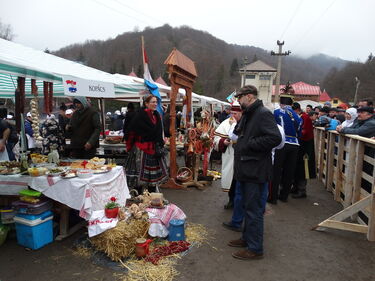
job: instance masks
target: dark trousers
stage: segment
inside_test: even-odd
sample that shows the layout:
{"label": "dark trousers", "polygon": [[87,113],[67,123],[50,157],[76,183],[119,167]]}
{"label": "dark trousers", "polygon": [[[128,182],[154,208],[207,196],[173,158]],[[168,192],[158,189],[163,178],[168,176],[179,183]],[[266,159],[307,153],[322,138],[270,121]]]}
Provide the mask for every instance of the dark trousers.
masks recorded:
{"label": "dark trousers", "polygon": [[229,192],[228,191],[229,201],[233,202],[235,197],[236,187],[236,181],[237,180],[233,179],[232,180]]}
{"label": "dark trousers", "polygon": [[[275,151],[273,173],[271,197],[270,199],[273,201],[279,199],[283,200],[287,200],[289,194],[291,189],[291,186],[294,180],[295,170],[299,146],[286,143],[282,149]],[[280,188],[280,194],[278,193]]]}
{"label": "dark trousers", "polygon": [[244,228],[242,238],[247,244],[249,250],[255,253],[261,254],[263,253],[263,249],[264,215],[266,203],[267,193],[268,191],[266,183],[260,183],[238,182],[237,187],[239,187],[241,190],[242,199],[244,212]]}
{"label": "dark trousers", "polygon": [[[241,190],[240,183],[236,182],[237,183],[235,187],[235,192],[233,212],[231,222],[232,225],[236,227],[241,227],[244,219],[245,213],[243,198]],[[263,203],[264,207],[264,213],[268,194],[268,184],[264,184],[267,185],[262,194],[262,198],[261,199]]]}

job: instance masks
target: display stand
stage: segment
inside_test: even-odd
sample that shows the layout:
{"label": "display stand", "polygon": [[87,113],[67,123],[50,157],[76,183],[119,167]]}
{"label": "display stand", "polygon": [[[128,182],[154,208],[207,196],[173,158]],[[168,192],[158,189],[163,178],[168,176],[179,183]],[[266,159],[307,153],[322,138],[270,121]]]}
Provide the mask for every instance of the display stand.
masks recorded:
{"label": "display stand", "polygon": [[176,99],[179,88],[185,89],[187,102],[187,108],[186,125],[190,124],[192,96],[192,90],[197,74],[194,62],[176,49],[175,47],[164,62],[167,66],[167,71],[169,74],[169,79],[171,84],[170,103],[170,178],[165,184],[161,185],[162,188],[185,189],[186,187],[177,183],[176,181],[177,173],[176,148],[176,132],[175,128],[176,120]]}

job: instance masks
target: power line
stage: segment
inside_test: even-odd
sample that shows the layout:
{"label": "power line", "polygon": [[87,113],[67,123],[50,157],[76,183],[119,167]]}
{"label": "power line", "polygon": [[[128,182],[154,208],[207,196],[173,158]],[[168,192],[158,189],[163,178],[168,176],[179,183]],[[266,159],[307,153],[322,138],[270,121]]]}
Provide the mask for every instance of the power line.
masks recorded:
{"label": "power line", "polygon": [[140,19],[124,13],[119,11],[120,10],[117,10],[112,7],[100,2],[96,0],[92,0],[96,3],[107,8],[108,9],[109,9],[123,16],[129,17],[137,21],[139,21],[145,23],[146,25],[150,25],[150,23]]}
{"label": "power line", "polygon": [[310,25],[308,29],[304,32],[303,32],[301,37],[300,38],[293,47],[292,49],[297,49],[295,48],[299,45],[303,38],[305,38],[318,23],[337,0],[333,0],[327,7],[323,12],[312,25]]}
{"label": "power line", "polygon": [[114,1],[123,6],[134,11],[139,14],[147,17],[148,18],[152,19],[157,22],[163,24],[165,23],[161,21],[160,20],[153,17],[147,14],[137,10],[128,5],[125,4],[118,0],[111,0]]}
{"label": "power line", "polygon": [[300,7],[304,0],[300,0],[300,1],[297,6],[292,16],[289,20],[289,21],[286,26],[283,32],[279,38],[281,39],[279,40],[282,40],[291,23],[296,15]]}

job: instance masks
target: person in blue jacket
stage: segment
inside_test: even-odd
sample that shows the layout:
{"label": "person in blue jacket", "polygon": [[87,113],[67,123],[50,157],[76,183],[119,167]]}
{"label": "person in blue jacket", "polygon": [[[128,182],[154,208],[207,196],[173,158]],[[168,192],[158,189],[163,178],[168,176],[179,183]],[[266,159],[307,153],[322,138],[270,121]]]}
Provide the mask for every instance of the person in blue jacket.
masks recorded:
{"label": "person in blue jacket", "polygon": [[281,90],[284,92],[280,97],[280,108],[274,110],[274,117],[277,123],[284,129],[285,135],[285,144],[283,148],[275,151],[273,175],[268,202],[272,204],[277,204],[278,199],[283,202],[287,202],[288,196],[290,192],[295,172],[299,147],[299,140],[302,124],[302,119],[296,114],[292,108],[294,89],[287,83],[285,87]]}

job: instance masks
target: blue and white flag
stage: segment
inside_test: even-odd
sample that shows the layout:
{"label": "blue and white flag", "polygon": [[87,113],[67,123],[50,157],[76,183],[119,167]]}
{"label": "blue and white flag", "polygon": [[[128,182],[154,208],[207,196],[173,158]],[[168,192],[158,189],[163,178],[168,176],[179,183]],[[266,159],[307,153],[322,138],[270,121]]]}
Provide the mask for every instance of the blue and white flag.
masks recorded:
{"label": "blue and white flag", "polygon": [[234,96],[235,96],[236,92],[235,90],[234,92],[233,92],[229,95],[228,96],[227,98],[226,98],[228,102],[232,104],[236,99]]}
{"label": "blue and white flag", "polygon": [[142,36],[142,52],[143,56],[144,72],[144,81],[145,85],[148,89],[152,95],[153,95],[158,98],[157,99],[158,103],[157,110],[162,117],[164,113],[164,112],[162,108],[162,101],[161,96],[159,92],[158,87],[152,78],[149,70],[149,66],[148,63],[149,63],[145,48],[144,47],[144,41]]}

